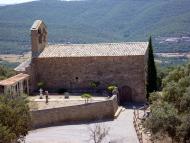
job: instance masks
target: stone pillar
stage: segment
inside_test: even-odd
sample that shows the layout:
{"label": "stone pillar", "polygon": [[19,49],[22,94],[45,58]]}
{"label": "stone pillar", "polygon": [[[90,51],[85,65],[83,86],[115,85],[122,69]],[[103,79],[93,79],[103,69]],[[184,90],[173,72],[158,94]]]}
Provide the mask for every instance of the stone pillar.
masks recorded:
{"label": "stone pillar", "polygon": [[18,95],[20,95],[20,83],[19,82],[17,83]]}
{"label": "stone pillar", "polygon": [[19,94],[19,86],[17,82],[15,86],[16,88],[16,92],[18,96]]}
{"label": "stone pillar", "polygon": [[5,88],[5,94],[10,94],[11,92],[11,87],[7,86]]}
{"label": "stone pillar", "polygon": [[23,81],[21,81],[19,82],[20,86],[20,93],[23,94],[23,89],[24,91],[23,86]]}
{"label": "stone pillar", "polygon": [[29,95],[29,82],[27,78],[27,86],[26,84],[27,90],[27,95]]}
{"label": "stone pillar", "polygon": [[10,94],[11,92],[11,86],[4,86],[4,94]]}
{"label": "stone pillar", "polygon": [[11,84],[10,89],[10,94],[13,94],[13,88]]}
{"label": "stone pillar", "polygon": [[16,95],[17,95],[16,88],[15,86],[17,85],[13,85],[12,88],[13,86],[13,94]]}
{"label": "stone pillar", "polygon": [[4,94],[7,94],[7,86],[4,86]]}

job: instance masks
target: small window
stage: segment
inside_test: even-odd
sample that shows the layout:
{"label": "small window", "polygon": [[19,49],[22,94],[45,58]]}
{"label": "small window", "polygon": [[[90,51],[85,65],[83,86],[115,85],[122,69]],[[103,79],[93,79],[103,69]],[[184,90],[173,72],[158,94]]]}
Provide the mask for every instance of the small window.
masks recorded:
{"label": "small window", "polygon": [[79,78],[78,77],[75,78],[76,80],[77,83]]}
{"label": "small window", "polygon": [[38,34],[41,34],[41,29],[38,29]]}
{"label": "small window", "polygon": [[39,43],[42,43],[42,37],[43,39],[42,34],[40,34],[39,39]]}

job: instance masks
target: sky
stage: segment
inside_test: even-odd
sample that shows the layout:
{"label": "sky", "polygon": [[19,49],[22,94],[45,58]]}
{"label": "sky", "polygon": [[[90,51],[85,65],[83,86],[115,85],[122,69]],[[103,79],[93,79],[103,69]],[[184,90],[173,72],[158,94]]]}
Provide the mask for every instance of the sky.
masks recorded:
{"label": "sky", "polygon": [[[14,4],[22,3],[34,1],[38,1],[36,0],[0,0],[0,5]],[[60,0],[63,1],[81,1],[79,0]]]}
{"label": "sky", "polygon": [[12,4],[23,3],[32,1],[36,1],[34,0],[0,0],[0,4]]}

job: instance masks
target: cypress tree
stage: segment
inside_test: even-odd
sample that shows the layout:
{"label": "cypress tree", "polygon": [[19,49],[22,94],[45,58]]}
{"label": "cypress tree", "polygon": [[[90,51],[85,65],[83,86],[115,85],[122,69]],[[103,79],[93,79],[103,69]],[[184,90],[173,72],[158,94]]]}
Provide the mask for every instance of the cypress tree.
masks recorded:
{"label": "cypress tree", "polygon": [[148,65],[147,78],[147,98],[149,97],[149,93],[150,93],[157,90],[157,73],[155,64],[154,60],[153,49],[152,43],[152,39],[150,36],[149,40],[148,49],[148,60],[147,67]]}

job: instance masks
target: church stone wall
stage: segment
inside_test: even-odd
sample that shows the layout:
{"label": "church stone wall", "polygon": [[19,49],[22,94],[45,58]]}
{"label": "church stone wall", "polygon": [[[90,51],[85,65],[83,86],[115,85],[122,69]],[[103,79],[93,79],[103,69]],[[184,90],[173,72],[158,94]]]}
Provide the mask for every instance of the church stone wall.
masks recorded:
{"label": "church stone wall", "polygon": [[36,88],[37,82],[41,82],[41,81],[45,83],[46,89],[50,90],[55,89],[53,90],[58,90],[62,88],[69,89],[86,89],[90,88],[90,82],[95,81],[101,82],[99,88],[104,89],[111,84],[116,84],[120,88],[124,86],[128,86],[132,91],[132,100],[139,102],[144,102],[146,97],[145,84],[145,56],[124,56],[122,57],[74,57],[52,58],[33,58],[32,64],[34,79],[35,83],[32,84],[34,88]]}

